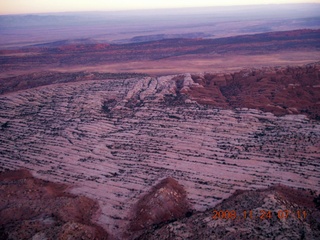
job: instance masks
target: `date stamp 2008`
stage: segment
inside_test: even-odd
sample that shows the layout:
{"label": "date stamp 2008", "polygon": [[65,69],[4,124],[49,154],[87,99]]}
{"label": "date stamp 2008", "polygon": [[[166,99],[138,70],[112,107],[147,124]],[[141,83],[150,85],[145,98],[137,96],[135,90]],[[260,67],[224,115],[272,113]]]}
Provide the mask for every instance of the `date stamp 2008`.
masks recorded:
{"label": "date stamp 2008", "polygon": [[298,211],[282,210],[275,211],[267,210],[261,210],[257,212],[255,212],[252,210],[245,210],[240,213],[235,211],[236,210],[213,210],[213,214],[212,219],[216,220],[219,219],[224,219],[228,220],[229,219],[235,220],[236,219],[255,219],[266,220],[274,218],[272,217],[276,217],[279,219],[286,219],[289,217],[295,217],[302,220],[307,218],[307,211],[297,210]]}

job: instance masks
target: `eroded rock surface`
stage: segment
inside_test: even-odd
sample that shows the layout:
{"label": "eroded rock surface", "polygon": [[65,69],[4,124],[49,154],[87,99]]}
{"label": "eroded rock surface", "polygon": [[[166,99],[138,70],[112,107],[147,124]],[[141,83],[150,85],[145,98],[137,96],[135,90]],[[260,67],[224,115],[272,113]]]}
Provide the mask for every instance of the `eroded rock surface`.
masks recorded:
{"label": "eroded rock surface", "polygon": [[238,191],[229,198],[224,201],[213,208],[203,212],[194,213],[193,215],[151,230],[147,231],[136,239],[160,239],[233,239],[312,239],[317,240],[320,236],[320,210],[313,201],[315,197],[313,192],[298,190],[282,186],[275,186],[264,190],[248,191]]}
{"label": "eroded rock surface", "polygon": [[164,179],[158,184],[147,194],[142,197],[134,207],[133,217],[131,221],[130,220],[129,232],[135,235],[140,232],[145,230],[158,224],[165,223],[169,221],[173,221],[177,219],[185,216],[188,212],[190,207],[188,202],[186,193],[182,185],[181,185],[175,180],[171,178]]}
{"label": "eroded rock surface", "polygon": [[92,217],[98,209],[98,204],[94,201],[86,197],[73,195],[65,192],[67,186],[63,184],[54,183],[33,178],[29,171],[23,170],[9,171],[0,173],[0,239],[58,239],[62,240],[67,239],[110,239],[107,232],[101,227],[92,222]]}
{"label": "eroded rock surface", "polygon": [[[120,238],[130,222],[132,208],[150,188],[166,177],[172,177],[184,186],[192,211],[203,211],[214,206],[223,199],[228,197],[237,189],[256,189],[279,183],[294,187],[319,191],[320,187],[320,127],[319,122],[302,115],[295,114],[279,116],[257,109],[224,107],[227,101],[221,98],[218,105],[201,103],[193,91],[197,88],[205,89],[201,74],[196,78],[189,74],[154,78],[144,77],[121,79],[92,80],[76,82],[61,83],[0,95],[0,170],[24,168],[30,169],[35,176],[47,180],[75,185],[71,193],[82,194],[98,201],[102,212],[97,218],[97,223],[111,233]],[[214,80],[208,78],[209,85],[214,85]],[[252,103],[261,103],[258,98]],[[317,89],[317,85],[312,85],[312,89]]]}

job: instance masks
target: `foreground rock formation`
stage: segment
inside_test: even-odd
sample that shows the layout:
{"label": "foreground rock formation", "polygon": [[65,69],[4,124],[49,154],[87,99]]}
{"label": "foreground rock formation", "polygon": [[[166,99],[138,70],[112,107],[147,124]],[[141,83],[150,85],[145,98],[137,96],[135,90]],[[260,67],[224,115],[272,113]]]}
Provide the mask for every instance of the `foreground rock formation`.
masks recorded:
{"label": "foreground rock formation", "polygon": [[92,200],[82,196],[76,196],[65,192],[66,185],[54,183],[33,178],[31,174],[25,170],[0,173],[0,239],[62,239],[108,239],[108,233],[99,226],[91,222],[91,218],[98,208],[98,205]]}
{"label": "foreground rock formation", "polygon": [[[133,208],[133,215],[127,228],[122,230],[126,233],[121,238],[128,239],[272,239],[286,238],[295,239],[317,239],[320,235],[320,195],[316,195],[315,191],[299,190],[279,185],[264,189],[248,191],[238,190],[229,198],[224,200],[219,204],[204,211],[192,211],[188,202],[186,193],[181,185],[175,180],[171,178],[166,178],[155,186],[146,194],[140,198]],[[66,185],[54,183],[33,178],[29,172],[25,170],[7,171],[0,174],[1,193],[0,212],[0,239],[114,239],[99,226],[92,223],[93,215],[99,210],[95,202],[85,197],[73,195],[67,192]]]}
{"label": "foreground rock formation", "polygon": [[138,234],[155,225],[162,224],[169,221],[173,221],[179,218],[186,216],[190,207],[188,202],[186,193],[183,187],[175,180],[171,178],[166,178],[158,184],[147,194],[141,198],[139,200],[134,209],[133,217],[130,223],[128,231],[129,236],[132,235],[131,238],[138,235]]}
{"label": "foreground rock formation", "polygon": [[[142,196],[148,196],[149,189],[168,177],[175,179],[183,187],[192,211],[203,211],[211,209],[224,199],[229,197],[238,189],[249,190],[263,188],[280,183],[292,187],[319,191],[320,187],[320,124],[315,119],[319,108],[318,95],[319,68],[317,64],[298,68],[292,72],[301,71],[301,78],[294,78],[283,69],[285,78],[276,79],[276,81],[284,80],[280,90],[271,85],[272,79],[264,79],[259,72],[247,72],[231,75],[223,75],[224,81],[217,80],[217,75],[193,75],[189,74],[159,77],[142,77],[93,79],[48,85],[7,93],[0,95],[0,171],[23,168],[28,169],[37,177],[59,183],[65,183],[75,186],[70,190],[74,194],[80,194],[98,201],[101,210],[95,221],[111,234],[121,239],[126,238],[125,231],[134,217],[134,208]],[[303,102],[296,98],[296,110],[289,93],[280,91],[284,87],[300,92]],[[261,96],[262,92],[275,93],[275,100],[267,98],[265,105]],[[288,98],[287,106],[282,106],[276,101]],[[301,115],[306,106],[310,106],[308,115]],[[255,85],[260,82],[267,82],[263,85]],[[298,83],[299,79],[306,84]],[[281,108],[281,112],[273,111]]]}
{"label": "foreground rock formation", "polygon": [[248,191],[238,191],[230,197],[210,210],[195,213],[191,216],[148,230],[137,239],[209,239],[311,239],[318,239],[320,235],[320,206],[316,207],[314,201],[315,197],[312,192],[297,190],[283,186],[275,186],[264,190]]}

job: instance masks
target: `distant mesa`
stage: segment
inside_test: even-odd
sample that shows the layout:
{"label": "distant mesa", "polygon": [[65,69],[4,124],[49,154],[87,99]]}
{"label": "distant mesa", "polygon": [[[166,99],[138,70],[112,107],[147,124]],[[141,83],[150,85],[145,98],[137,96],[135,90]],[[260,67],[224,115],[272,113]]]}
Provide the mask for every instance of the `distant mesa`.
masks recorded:
{"label": "distant mesa", "polygon": [[58,50],[58,51],[66,53],[72,51],[70,52],[89,51],[94,51],[103,49],[107,48],[111,45],[106,43],[101,43],[95,40],[88,38],[82,38],[84,39],[63,40],[33,45],[26,48],[30,49],[28,48],[45,49],[43,50],[48,49],[50,52],[50,49]]}
{"label": "distant mesa", "polygon": [[[208,63],[211,58],[213,63],[224,58],[234,57],[236,59],[240,56],[253,57],[259,55],[286,53],[290,55],[294,52],[301,52],[309,55],[311,51],[314,51],[308,63],[314,61],[318,61],[316,54],[319,49],[320,30],[297,30],[295,31],[277,32],[229,37],[219,38],[205,38],[203,34],[192,33],[185,35],[165,34],[137,36],[128,41],[112,44],[101,42],[86,38],[82,39],[56,41],[52,42],[39,44],[17,49],[4,49],[0,50],[0,62],[1,68],[0,73],[7,75],[12,74],[16,75],[18,71],[30,72],[30,69],[40,71],[51,69],[67,69],[71,67],[83,68],[84,67],[111,67],[113,72],[140,72],[145,73],[152,72],[169,74],[176,73],[189,72],[190,68],[185,67],[177,63],[190,59],[190,65],[202,70],[202,66],[195,63],[200,62]],[[293,62],[302,61],[306,63],[305,58],[296,55],[299,59],[289,59],[285,61]],[[273,61],[267,58],[270,65],[275,65]],[[267,61],[262,65],[268,65]]]}
{"label": "distant mesa", "polygon": [[128,42],[133,43],[145,42],[156,41],[167,39],[182,39],[180,38],[189,39],[199,39],[208,37],[212,37],[214,36],[201,32],[193,32],[195,33],[176,34],[163,34],[145,35],[132,37]]}
{"label": "distant mesa", "polygon": [[88,38],[80,38],[82,39],[63,40],[51,42],[41,44],[31,45],[34,47],[59,47],[71,45],[82,45],[97,44],[98,42],[92,39]]}

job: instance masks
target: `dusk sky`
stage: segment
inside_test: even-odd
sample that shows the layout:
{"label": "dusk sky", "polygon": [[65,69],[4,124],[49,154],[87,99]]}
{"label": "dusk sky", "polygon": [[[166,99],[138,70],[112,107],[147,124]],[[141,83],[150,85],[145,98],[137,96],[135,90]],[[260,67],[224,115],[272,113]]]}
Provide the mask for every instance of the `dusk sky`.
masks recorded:
{"label": "dusk sky", "polygon": [[320,3],[320,0],[257,0],[253,1],[247,0],[227,0],[221,1],[199,0],[195,1],[177,0],[163,0],[159,1],[141,0],[99,0],[0,0],[0,14],[40,13],[59,12],[89,11],[127,10],[140,9],[178,8],[189,7],[223,6],[245,5],[272,4],[302,3]]}

